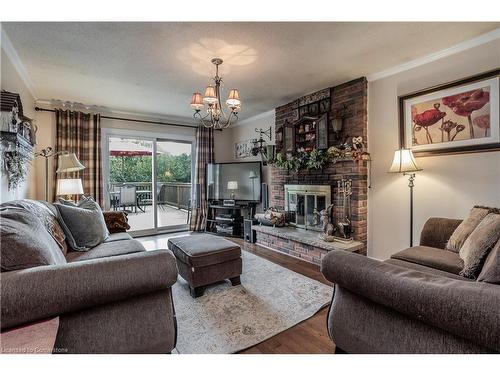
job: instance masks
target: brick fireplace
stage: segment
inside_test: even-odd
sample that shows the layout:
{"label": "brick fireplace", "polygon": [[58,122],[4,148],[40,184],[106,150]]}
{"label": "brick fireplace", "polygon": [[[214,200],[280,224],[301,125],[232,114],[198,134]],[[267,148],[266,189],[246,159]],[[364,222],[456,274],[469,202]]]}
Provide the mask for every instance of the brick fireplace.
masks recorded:
{"label": "brick fireplace", "polygon": [[[349,160],[329,165],[322,170],[302,170],[296,173],[283,170],[271,166],[271,178],[269,185],[270,205],[280,209],[285,209],[285,192],[284,185],[292,184],[321,185],[330,185],[332,193],[331,201],[336,206],[338,201],[337,188],[337,180],[352,179],[351,214],[352,226],[354,231],[353,236],[355,240],[363,243],[365,252],[367,237],[367,203],[368,173],[367,162],[356,162]],[[367,143],[367,79],[363,77],[358,79],[304,96],[277,108],[275,124],[277,132],[282,128],[286,121],[293,122],[299,120],[299,109],[305,105],[319,99],[323,101],[329,96],[329,125],[328,146],[334,145],[341,139],[362,136]],[[304,259],[318,263],[322,257],[317,255],[318,249],[310,246],[302,246],[297,245],[297,250],[293,255],[300,257],[302,252]],[[342,130],[336,137],[333,131],[331,121],[343,107],[346,113]],[[270,242],[269,233],[262,233],[261,244],[268,246]],[[337,205],[334,209],[334,216],[339,214],[340,209]],[[277,152],[281,151],[277,145]],[[259,234],[256,239],[259,243]],[[304,251],[299,251],[303,247]]]}

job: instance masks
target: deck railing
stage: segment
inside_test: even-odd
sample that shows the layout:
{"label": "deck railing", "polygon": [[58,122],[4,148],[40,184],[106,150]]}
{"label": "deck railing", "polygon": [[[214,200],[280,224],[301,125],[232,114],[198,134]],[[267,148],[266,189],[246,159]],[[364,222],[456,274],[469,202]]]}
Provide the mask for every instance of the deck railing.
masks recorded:
{"label": "deck railing", "polygon": [[[191,196],[191,183],[171,182],[157,182],[157,201],[159,205],[163,205],[167,204],[178,208],[179,209],[188,209],[190,204]],[[142,205],[152,205],[152,182],[112,182],[111,185],[114,189],[118,190],[120,186],[129,185],[136,186],[137,191],[148,191],[149,193],[141,195]]]}

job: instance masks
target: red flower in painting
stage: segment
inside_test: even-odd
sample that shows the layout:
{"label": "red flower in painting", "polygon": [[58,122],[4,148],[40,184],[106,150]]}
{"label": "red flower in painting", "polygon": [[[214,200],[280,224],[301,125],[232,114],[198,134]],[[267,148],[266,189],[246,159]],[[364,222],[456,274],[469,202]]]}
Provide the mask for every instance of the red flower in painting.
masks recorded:
{"label": "red flower in painting", "polygon": [[452,111],[458,115],[467,117],[469,124],[470,138],[474,138],[474,128],[472,123],[471,114],[472,112],[482,108],[484,106],[489,102],[489,92],[485,91],[482,89],[478,89],[442,98],[442,103],[452,109]]}
{"label": "red flower in painting", "polygon": [[440,104],[435,102],[433,109],[426,110],[420,114],[412,109],[412,118],[415,124],[414,131],[418,131],[422,128],[425,128],[426,136],[428,143],[434,143],[428,129],[429,126],[433,125],[446,116],[446,113],[439,110]]}
{"label": "red flower in painting", "polygon": [[446,116],[446,112],[442,112],[438,109],[439,107],[433,109],[427,110],[421,113],[421,114],[416,113],[412,116],[416,124],[423,127],[427,127],[433,125],[445,116]]}
{"label": "red flower in painting", "polygon": [[486,137],[488,133],[488,131],[490,127],[490,118],[489,114],[485,114],[487,115],[483,115],[476,117],[473,121],[473,123],[478,127],[484,130],[484,136]]}
{"label": "red flower in painting", "polygon": [[482,89],[478,89],[476,90],[470,91],[446,97],[442,99],[443,104],[447,106],[453,110],[453,112],[461,116],[468,116],[474,111],[480,109],[489,102],[489,92],[485,91]]}

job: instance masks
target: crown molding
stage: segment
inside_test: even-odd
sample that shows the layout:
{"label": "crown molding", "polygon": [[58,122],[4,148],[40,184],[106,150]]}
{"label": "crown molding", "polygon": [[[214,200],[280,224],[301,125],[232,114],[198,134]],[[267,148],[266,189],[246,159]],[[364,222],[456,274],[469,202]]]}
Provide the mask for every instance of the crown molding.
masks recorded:
{"label": "crown molding", "polygon": [[16,51],[4,29],[0,23],[1,43],[1,49],[4,50],[7,56],[11,62],[18,73],[21,79],[24,83],[35,100],[37,99],[37,96],[35,86],[29,75],[27,70]]}
{"label": "crown molding", "polygon": [[130,116],[139,120],[144,119],[175,123],[181,125],[195,125],[194,120],[186,117],[170,116],[162,114],[154,113],[138,112],[128,111],[116,108],[106,107],[95,105],[88,105],[81,103],[50,99],[37,99],[35,102],[36,106],[43,107],[41,106],[49,107],[49,109],[62,108],[66,108],[74,110],[88,111],[94,113],[99,113],[105,115],[113,115]]}
{"label": "crown molding", "polygon": [[253,116],[238,122],[233,125],[234,127],[243,126],[247,124],[261,119],[271,115],[274,115],[275,111],[275,109],[273,109],[268,111],[267,111]]}
{"label": "crown molding", "polygon": [[374,81],[394,75],[401,72],[409,70],[446,57],[469,49],[478,46],[482,45],[500,38],[500,28],[496,29],[474,38],[465,41],[448,48],[442,50],[413,60],[393,67],[367,76],[368,82]]}

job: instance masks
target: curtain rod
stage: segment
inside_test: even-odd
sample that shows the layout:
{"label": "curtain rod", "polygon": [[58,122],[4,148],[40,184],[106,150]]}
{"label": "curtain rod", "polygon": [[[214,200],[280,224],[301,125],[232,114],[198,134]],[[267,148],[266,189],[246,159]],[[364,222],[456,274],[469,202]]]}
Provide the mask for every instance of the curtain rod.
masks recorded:
{"label": "curtain rod", "polygon": [[[180,127],[195,128],[199,128],[195,125],[191,125],[175,124],[158,121],[142,120],[134,119],[119,117],[107,116],[101,115],[101,118],[106,119],[110,119],[124,121],[125,121],[154,124],[171,126]],[[35,111],[55,112],[55,110],[53,109],[48,109],[37,107],[35,107]]]}

